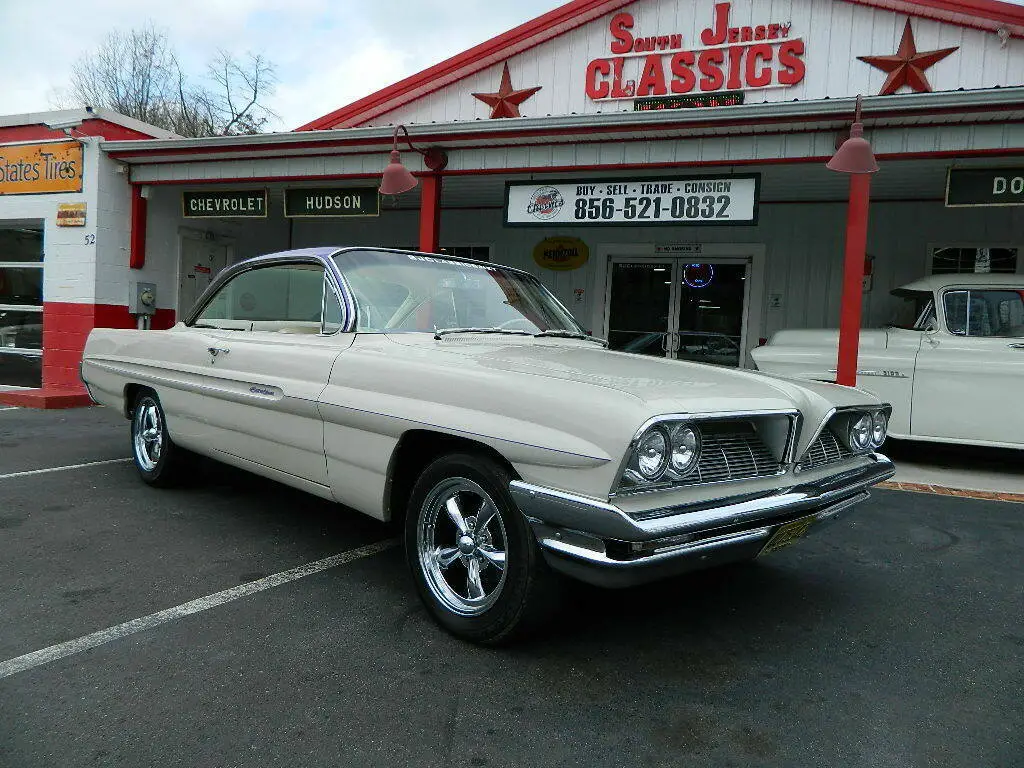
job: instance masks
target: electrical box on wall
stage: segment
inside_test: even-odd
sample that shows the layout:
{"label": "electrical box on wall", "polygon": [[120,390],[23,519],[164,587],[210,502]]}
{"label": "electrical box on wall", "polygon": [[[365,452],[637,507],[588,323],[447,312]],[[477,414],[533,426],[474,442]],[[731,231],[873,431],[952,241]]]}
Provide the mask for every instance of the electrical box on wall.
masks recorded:
{"label": "electrical box on wall", "polygon": [[151,315],[155,314],[156,308],[156,285],[153,283],[142,282],[130,283],[129,312],[134,315]]}

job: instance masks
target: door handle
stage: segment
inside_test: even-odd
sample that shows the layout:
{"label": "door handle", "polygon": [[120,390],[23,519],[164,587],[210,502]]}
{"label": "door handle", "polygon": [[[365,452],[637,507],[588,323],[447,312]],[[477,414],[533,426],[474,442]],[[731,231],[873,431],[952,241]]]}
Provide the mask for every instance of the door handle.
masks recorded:
{"label": "door handle", "polygon": [[1024,343],[1011,343],[1007,345],[1009,348],[1014,349],[1024,350]]}
{"label": "door handle", "polygon": [[213,357],[215,357],[219,354],[227,354],[231,351],[226,348],[209,347],[208,350],[209,354]]}

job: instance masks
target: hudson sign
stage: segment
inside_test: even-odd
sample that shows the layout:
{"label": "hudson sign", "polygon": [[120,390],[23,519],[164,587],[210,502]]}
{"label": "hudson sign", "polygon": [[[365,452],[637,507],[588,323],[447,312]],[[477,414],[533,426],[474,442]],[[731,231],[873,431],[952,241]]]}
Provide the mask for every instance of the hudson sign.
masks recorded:
{"label": "hudson sign", "polygon": [[806,74],[804,59],[805,45],[801,38],[791,36],[791,22],[766,17],[753,25],[733,26],[730,18],[731,2],[715,4],[711,24],[700,32],[699,41],[687,41],[682,34],[669,30],[638,30],[632,13],[617,13],[610,21],[610,56],[595,59],[587,64],[585,87],[588,98],[596,102],[708,92],[751,90],[793,86],[801,82]]}

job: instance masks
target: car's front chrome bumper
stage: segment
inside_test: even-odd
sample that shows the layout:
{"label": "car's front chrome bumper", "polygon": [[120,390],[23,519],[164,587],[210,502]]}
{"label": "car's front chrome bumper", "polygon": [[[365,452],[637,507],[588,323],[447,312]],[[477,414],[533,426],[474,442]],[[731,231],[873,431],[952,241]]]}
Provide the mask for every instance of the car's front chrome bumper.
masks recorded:
{"label": "car's front chrome bumper", "polygon": [[868,498],[867,488],[893,476],[893,463],[882,454],[873,454],[873,462],[817,480],[757,494],[727,497],[710,502],[653,509],[632,516],[613,504],[516,481],[510,484],[511,495],[532,525],[538,541],[551,567],[584,581],[605,586],[628,586],[687,571],[756,557],[774,533],[783,525],[802,520],[817,527],[837,520],[854,505]]}

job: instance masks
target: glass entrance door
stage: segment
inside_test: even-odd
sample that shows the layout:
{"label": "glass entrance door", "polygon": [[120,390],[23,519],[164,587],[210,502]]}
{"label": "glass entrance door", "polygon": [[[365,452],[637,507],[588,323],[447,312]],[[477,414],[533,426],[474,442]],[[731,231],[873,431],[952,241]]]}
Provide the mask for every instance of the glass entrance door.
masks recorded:
{"label": "glass entrance door", "polygon": [[676,294],[677,308],[677,321],[673,346],[676,358],[699,362],[739,367],[742,357],[744,307],[747,270],[746,264],[722,263],[681,264]]}
{"label": "glass entrance door", "polygon": [[688,260],[667,258],[646,260],[632,259],[613,260],[610,270],[610,288],[607,337],[611,349],[735,367],[743,364],[746,294],[749,263],[744,260],[723,260],[695,263]]}
{"label": "glass entrance door", "polygon": [[673,303],[672,289],[674,266],[671,260],[653,260],[649,262],[613,262],[611,268],[611,291],[609,301],[609,324],[607,336],[610,349],[649,355],[665,356],[671,352],[670,319]]}

